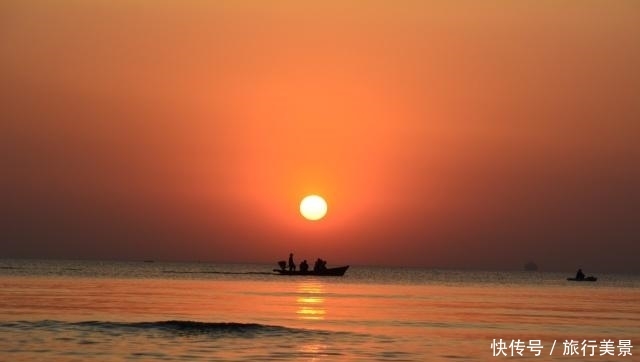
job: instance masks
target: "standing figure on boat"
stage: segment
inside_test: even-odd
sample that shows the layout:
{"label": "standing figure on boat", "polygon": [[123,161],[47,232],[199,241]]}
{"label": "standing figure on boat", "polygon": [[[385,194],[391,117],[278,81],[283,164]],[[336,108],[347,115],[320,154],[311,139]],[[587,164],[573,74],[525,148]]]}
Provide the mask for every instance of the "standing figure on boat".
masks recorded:
{"label": "standing figure on boat", "polygon": [[295,271],[296,269],[296,265],[293,259],[293,253],[290,253],[288,263],[289,271]]}
{"label": "standing figure on boat", "polygon": [[576,278],[574,279],[579,280],[584,280],[585,276],[586,275],[582,272],[581,268],[579,269],[578,270],[576,274]]}

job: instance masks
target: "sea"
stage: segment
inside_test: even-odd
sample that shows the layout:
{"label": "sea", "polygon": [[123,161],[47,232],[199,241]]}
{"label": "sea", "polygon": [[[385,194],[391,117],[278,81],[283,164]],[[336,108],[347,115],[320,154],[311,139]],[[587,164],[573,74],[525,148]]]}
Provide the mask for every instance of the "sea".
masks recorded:
{"label": "sea", "polygon": [[489,361],[512,360],[545,361],[640,361],[640,275],[598,274],[598,282],[572,282],[565,280],[574,273],[473,271],[352,266],[343,277],[276,276],[271,270],[278,265],[146,262],[19,260],[0,259],[0,361],[434,361]]}

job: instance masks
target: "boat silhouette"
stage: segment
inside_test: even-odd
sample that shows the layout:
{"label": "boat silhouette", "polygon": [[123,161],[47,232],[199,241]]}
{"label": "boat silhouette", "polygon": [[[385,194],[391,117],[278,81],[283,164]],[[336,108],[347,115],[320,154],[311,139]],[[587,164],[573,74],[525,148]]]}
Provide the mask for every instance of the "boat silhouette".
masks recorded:
{"label": "boat silhouette", "polygon": [[320,270],[312,270],[304,271],[298,270],[276,269],[272,270],[277,273],[276,275],[302,276],[343,276],[349,267],[349,265],[346,266],[337,267],[331,268],[327,268]]}

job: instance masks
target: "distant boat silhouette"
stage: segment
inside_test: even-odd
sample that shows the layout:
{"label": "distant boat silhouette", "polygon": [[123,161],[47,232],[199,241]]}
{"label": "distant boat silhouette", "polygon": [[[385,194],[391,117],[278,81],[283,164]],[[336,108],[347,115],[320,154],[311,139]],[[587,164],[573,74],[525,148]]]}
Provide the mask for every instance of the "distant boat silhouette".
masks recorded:
{"label": "distant boat silhouette", "polygon": [[524,268],[524,270],[529,271],[537,271],[538,269],[538,268],[537,264],[532,261],[528,261],[530,262],[525,263]]}
{"label": "distant boat silhouette", "polygon": [[332,268],[328,268],[321,270],[315,270],[317,271],[312,270],[304,271],[296,270],[292,271],[284,269],[273,269],[274,272],[278,273],[277,275],[302,276],[343,276],[349,267],[350,265]]}
{"label": "distant boat silhouette", "polygon": [[572,281],[583,282],[581,281],[589,282],[593,282],[597,281],[597,277],[592,276],[588,276],[581,279],[575,278],[567,278],[567,281]]}

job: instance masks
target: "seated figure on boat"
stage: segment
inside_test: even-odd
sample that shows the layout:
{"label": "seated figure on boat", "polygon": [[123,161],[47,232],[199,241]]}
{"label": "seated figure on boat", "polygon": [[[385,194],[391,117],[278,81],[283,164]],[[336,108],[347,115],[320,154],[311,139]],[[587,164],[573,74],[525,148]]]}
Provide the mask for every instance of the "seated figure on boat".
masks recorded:
{"label": "seated figure on boat", "polygon": [[299,268],[301,272],[308,272],[309,268],[309,266],[306,259],[300,263],[300,264]]}
{"label": "seated figure on boat", "polygon": [[321,259],[322,258],[318,258],[315,263],[314,268],[314,272],[317,272],[326,270],[326,261]]}
{"label": "seated figure on boat", "polygon": [[578,270],[576,274],[576,280],[584,280],[585,276],[586,275],[582,272],[581,268],[579,269]]}
{"label": "seated figure on boat", "polygon": [[287,264],[287,262],[283,260],[282,260],[278,262],[278,264],[282,271],[286,270]]}

